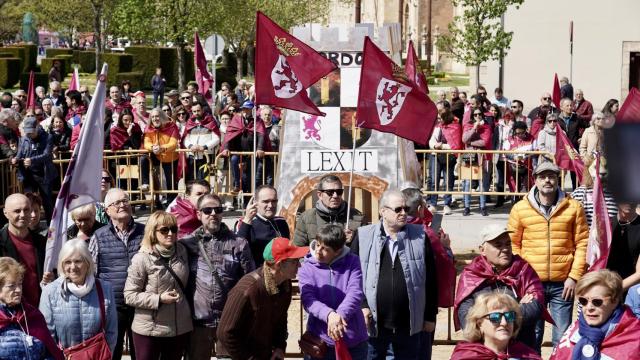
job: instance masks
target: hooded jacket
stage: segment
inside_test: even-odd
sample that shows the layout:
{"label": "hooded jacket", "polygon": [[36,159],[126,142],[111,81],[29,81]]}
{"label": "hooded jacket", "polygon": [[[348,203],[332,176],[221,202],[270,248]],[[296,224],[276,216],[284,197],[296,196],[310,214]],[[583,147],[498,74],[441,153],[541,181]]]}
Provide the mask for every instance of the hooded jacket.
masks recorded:
{"label": "hooded jacket", "polygon": [[363,314],[360,308],[364,295],[362,288],[362,275],[359,258],[350,252],[349,248],[344,246],[330,264],[320,263],[317,258],[316,251],[317,243],[314,239],[310,247],[310,253],[305,256],[303,265],[298,272],[299,284],[302,304],[309,315],[307,326],[307,331],[319,336],[329,345],[334,346],[334,342],[327,334],[328,315],[335,310],[347,323],[344,339],[348,347],[352,347],[368,339],[367,331]]}

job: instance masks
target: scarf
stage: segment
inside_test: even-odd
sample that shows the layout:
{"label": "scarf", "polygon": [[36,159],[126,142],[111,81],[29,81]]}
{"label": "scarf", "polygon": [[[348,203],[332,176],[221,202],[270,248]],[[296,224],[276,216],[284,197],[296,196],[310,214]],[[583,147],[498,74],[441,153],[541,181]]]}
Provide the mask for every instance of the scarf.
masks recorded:
{"label": "scarf", "polygon": [[611,325],[619,323],[624,311],[624,306],[618,306],[608,320],[599,326],[589,326],[583,316],[583,311],[579,312],[578,319],[580,339],[573,349],[571,360],[596,360],[600,359],[600,347],[606,336]]}
{"label": "scarf", "polygon": [[26,322],[29,322],[29,335],[30,335],[42,341],[51,357],[56,360],[63,360],[64,356],[61,350],[56,345],[48,329],[47,324],[43,316],[38,309],[32,306],[27,303],[23,303],[21,308],[11,308],[12,314],[7,311],[9,308],[5,304],[0,304],[0,330],[12,325],[19,325],[26,328]]}
{"label": "scarf", "polygon": [[337,222],[339,217],[345,213],[347,205],[345,201],[342,202],[339,208],[335,209],[330,209],[323,204],[319,199],[316,203],[316,210],[330,218],[330,222],[333,223]]}
{"label": "scarf", "polygon": [[95,282],[95,278],[92,274],[86,275],[85,281],[83,285],[77,285],[72,282],[68,279],[63,282],[62,286],[66,294],[66,289],[78,298],[82,298],[91,292],[94,286]]}
{"label": "scarf", "polygon": [[169,248],[164,247],[159,244],[155,244],[154,247],[160,256],[167,259],[172,257],[174,255],[176,250],[176,246],[173,246]]}
{"label": "scarf", "polygon": [[482,344],[483,343],[461,341],[457,344],[451,357],[451,360],[466,360],[470,359],[479,360],[506,360],[512,358],[526,360],[541,360],[542,358],[534,350],[519,342],[513,341],[509,344],[506,353],[496,353]]}

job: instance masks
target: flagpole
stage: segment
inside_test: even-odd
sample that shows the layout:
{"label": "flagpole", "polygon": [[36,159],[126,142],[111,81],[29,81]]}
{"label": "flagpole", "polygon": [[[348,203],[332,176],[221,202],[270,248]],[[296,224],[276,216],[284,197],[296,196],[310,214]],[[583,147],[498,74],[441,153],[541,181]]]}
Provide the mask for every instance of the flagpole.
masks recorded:
{"label": "flagpole", "polygon": [[352,196],[352,192],[353,178],[355,163],[355,153],[357,136],[356,135],[359,129],[356,123],[355,116],[355,112],[352,118],[352,153],[351,166],[350,170],[348,195],[347,206],[347,213],[345,226],[345,230],[348,230],[349,226]]}
{"label": "flagpole", "polygon": [[257,122],[256,109],[257,105],[255,102],[252,110],[253,120],[254,121],[253,128],[253,150],[252,173],[254,175],[248,178],[253,179],[251,186],[252,193],[255,200],[255,187],[256,181],[255,177],[257,176],[256,171],[257,165],[256,167],[257,157],[257,132],[256,130],[257,126]]}

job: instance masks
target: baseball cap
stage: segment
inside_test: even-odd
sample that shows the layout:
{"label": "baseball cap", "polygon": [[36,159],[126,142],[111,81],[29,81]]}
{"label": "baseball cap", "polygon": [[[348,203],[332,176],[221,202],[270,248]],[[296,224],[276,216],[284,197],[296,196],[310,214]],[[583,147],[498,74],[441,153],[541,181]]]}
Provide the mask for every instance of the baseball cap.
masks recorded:
{"label": "baseball cap", "polygon": [[174,89],[174,90],[169,91],[166,95],[166,96],[171,97],[180,95],[178,91]]}
{"label": "baseball cap", "polygon": [[242,104],[241,109],[253,109],[254,105],[254,103],[252,101],[248,100]]}
{"label": "baseball cap", "polygon": [[37,119],[34,117],[27,117],[23,122],[23,133],[28,134],[36,132],[36,129],[38,125]]}
{"label": "baseball cap", "polygon": [[275,238],[268,243],[263,252],[263,257],[265,261],[273,261],[278,262],[289,259],[298,259],[303,257],[309,252],[309,247],[300,247],[293,245],[292,241],[286,238],[280,237]]}
{"label": "baseball cap", "polygon": [[509,230],[503,225],[494,223],[485,226],[480,233],[481,243],[494,240],[500,236],[504,234],[513,233]]}
{"label": "baseball cap", "polygon": [[143,97],[143,98],[145,97],[145,93],[142,91],[137,91],[132,94],[133,97]]}
{"label": "baseball cap", "polygon": [[547,171],[551,171],[559,175],[560,171],[560,170],[558,166],[551,162],[545,161],[543,162],[538,164],[538,165],[535,169],[533,175],[537,175],[543,172]]}

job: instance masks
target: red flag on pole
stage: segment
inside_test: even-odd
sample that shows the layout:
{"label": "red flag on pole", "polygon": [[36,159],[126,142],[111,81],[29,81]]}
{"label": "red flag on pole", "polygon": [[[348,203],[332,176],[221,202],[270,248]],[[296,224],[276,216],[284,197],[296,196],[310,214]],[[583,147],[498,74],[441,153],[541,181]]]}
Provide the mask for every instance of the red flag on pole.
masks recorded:
{"label": "red flag on pole", "polygon": [[576,172],[578,181],[581,181],[585,166],[563,129],[556,123],[556,151],[555,156],[556,164],[562,169]]}
{"label": "red flag on pole", "polygon": [[556,109],[560,109],[561,91],[557,73],[556,73],[554,77],[553,91],[552,94],[552,100],[555,105]]}
{"label": "red flag on pole", "polygon": [[199,38],[197,31],[194,35],[194,54],[195,74],[196,82],[198,86],[198,92],[204,96],[206,100],[211,100],[211,89],[215,84],[212,75],[208,72],[206,58],[202,47]]}
{"label": "red flag on pole", "polygon": [[596,271],[606,267],[612,238],[610,220],[604,196],[600,174],[600,154],[596,152],[595,161],[596,173],[594,177],[594,182],[592,191],[593,203],[593,217],[590,230],[587,251],[587,261],[590,266],[588,271]]}
{"label": "red flag on pole", "polygon": [[262,13],[257,11],[256,31],[255,90],[257,104],[271,105],[316,115],[324,115],[308,97],[306,89],[335,69],[336,65],[310,47],[291,35]]}
{"label": "red flag on pole", "polygon": [[34,72],[30,71],[28,87],[27,98],[27,109],[35,109],[36,99],[34,79]]}
{"label": "red flag on pole", "polygon": [[435,105],[413,82],[409,81],[402,68],[396,64],[366,36],[364,47],[357,111],[356,115],[359,127],[375,129],[384,132],[393,133],[401,137],[424,145],[427,143],[437,119],[437,110]]}
{"label": "red flag on pole", "polygon": [[68,90],[79,90],[80,85],[79,83],[79,79],[78,70],[76,66],[72,74],[72,78],[71,78]]}
{"label": "red flag on pole", "polygon": [[640,91],[636,88],[631,88],[629,93],[621,107],[616,115],[616,122],[625,123],[640,123]]}
{"label": "red flag on pole", "polygon": [[412,41],[410,41],[408,48],[405,69],[406,74],[409,79],[415,86],[426,94],[429,94],[427,80],[420,66]]}

